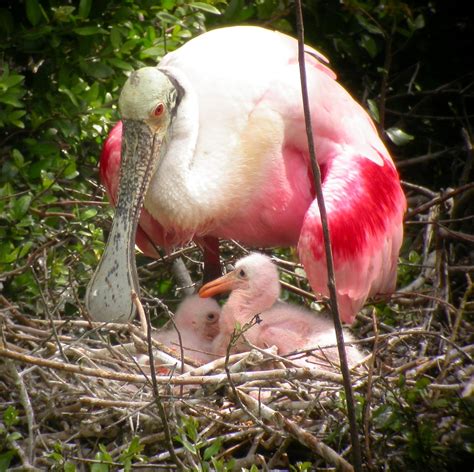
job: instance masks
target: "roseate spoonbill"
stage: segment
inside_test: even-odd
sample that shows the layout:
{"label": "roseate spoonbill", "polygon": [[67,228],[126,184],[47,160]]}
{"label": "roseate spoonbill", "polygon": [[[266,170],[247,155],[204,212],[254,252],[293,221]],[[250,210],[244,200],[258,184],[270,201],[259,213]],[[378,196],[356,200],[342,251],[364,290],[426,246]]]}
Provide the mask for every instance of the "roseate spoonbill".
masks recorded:
{"label": "roseate spoonbill", "polygon": [[[213,341],[218,334],[219,328],[219,320],[221,308],[215,300],[210,298],[205,299],[201,298],[197,295],[193,295],[184,299],[180,304],[176,311],[174,319],[175,324],[180,333],[185,356],[189,357],[198,361],[205,363],[214,359],[216,357],[211,355]],[[153,338],[161,342],[174,350],[179,351],[179,338],[175,328],[171,324],[170,328],[162,329],[152,334]]]}
{"label": "roseate spoonbill", "polygon": [[[327,294],[327,278],[320,217],[312,181],[302,105],[296,40],[283,34],[257,27],[241,26],[213,30],[197,37],[163,58],[157,67],[145,67],[132,73],[121,91],[119,105],[123,121],[113,129],[105,143],[100,163],[100,176],[117,211],[105,251],[88,287],[86,303],[93,319],[126,321],[135,314],[129,293],[139,289],[133,252],[135,241],[145,254],[157,257],[153,243],[168,249],[194,240],[204,245],[204,260],[219,265],[217,238],[233,238],[247,245],[260,247],[296,245],[312,288],[316,293]],[[393,162],[367,113],[336,80],[336,76],[324,63],[325,57],[307,45],[306,67],[317,158],[322,171],[324,196],[329,220],[342,321],[350,323],[368,296],[394,290],[397,258],[402,238],[402,218],[406,203]]]}
{"label": "roseate spoonbill", "polygon": [[[199,291],[200,297],[210,297],[224,292],[231,291],[229,298],[222,310],[219,322],[219,333],[214,340],[212,351],[219,355],[225,354],[236,323],[242,326],[252,321],[255,316],[259,314],[259,322],[245,332],[245,337],[253,344],[263,348],[273,345],[277,346],[280,355],[286,355],[295,351],[315,348],[313,353],[297,360],[300,365],[307,366],[320,364],[324,367],[339,363],[336,337],[332,320],[322,315],[317,315],[294,305],[277,301],[280,291],[280,286],[277,269],[268,256],[257,253],[253,253],[238,261],[234,270],[222,277],[206,284]],[[346,346],[346,352],[349,364],[353,366],[364,358],[362,354],[355,346]],[[236,345],[235,351],[248,350],[244,343]],[[353,341],[352,335],[345,330],[345,340]]]}

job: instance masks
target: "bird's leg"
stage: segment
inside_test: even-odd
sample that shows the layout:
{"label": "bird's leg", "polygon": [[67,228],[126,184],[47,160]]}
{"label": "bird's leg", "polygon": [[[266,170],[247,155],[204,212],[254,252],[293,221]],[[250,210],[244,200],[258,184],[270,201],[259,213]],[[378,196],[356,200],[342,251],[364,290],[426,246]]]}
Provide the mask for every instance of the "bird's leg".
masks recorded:
{"label": "bird's leg", "polygon": [[203,238],[200,242],[203,252],[204,267],[203,276],[203,283],[206,283],[212,280],[219,278],[222,274],[222,268],[220,263],[219,240],[216,238],[207,236]]}

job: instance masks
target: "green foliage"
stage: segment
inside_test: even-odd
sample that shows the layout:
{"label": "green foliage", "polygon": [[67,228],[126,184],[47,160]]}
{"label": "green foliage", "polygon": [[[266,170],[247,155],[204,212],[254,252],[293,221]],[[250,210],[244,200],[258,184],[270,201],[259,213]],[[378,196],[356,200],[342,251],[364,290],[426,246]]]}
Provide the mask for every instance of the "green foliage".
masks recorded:
{"label": "green foliage", "polygon": [[306,472],[312,470],[312,463],[310,462],[299,462],[295,464],[297,465],[290,465],[290,470],[293,472]]}
{"label": "green foliage", "polygon": [[13,428],[19,423],[19,412],[14,406],[8,406],[3,413],[2,418],[4,422],[0,422],[0,472],[9,470],[10,465],[17,455],[17,451],[14,445],[15,441],[21,439],[22,435]]}
{"label": "green foliage", "polygon": [[421,255],[415,251],[411,250],[408,255],[407,259],[402,257],[399,262],[398,269],[398,282],[400,286],[406,286],[419,273],[420,269],[420,265],[422,261]]}
{"label": "green foliage", "polygon": [[108,472],[111,470],[111,466],[113,466],[113,461],[112,457],[108,452],[106,448],[103,444],[99,444],[100,451],[97,452],[94,458],[97,462],[91,466],[91,472]]}
{"label": "green foliage", "polygon": [[[464,428],[456,432],[452,430],[452,418],[472,415],[460,399],[448,400],[427,389],[432,382],[428,377],[419,377],[415,383],[408,384],[404,376],[400,376],[398,386],[390,390],[385,399],[374,408],[372,416],[373,428],[383,434],[386,438],[386,447],[394,451],[406,448],[404,463],[407,470],[418,470],[422,467],[428,470],[447,470],[447,466],[453,466],[465,453],[469,452],[470,442],[460,440],[462,435],[469,432]],[[449,436],[456,436],[457,440],[458,456],[451,451],[448,458],[445,444],[454,439]],[[441,424],[436,420],[443,416],[446,420]],[[472,437],[473,429],[469,433]]]}
{"label": "green foliage", "polygon": [[22,99],[26,92],[23,86],[25,76],[18,74],[11,74],[8,65],[0,63],[0,103],[4,105],[0,110],[0,127],[11,125],[21,128],[25,126],[22,118],[26,113],[24,106]]}
{"label": "green foliage", "polygon": [[62,443],[55,443],[53,447],[53,451],[48,455],[49,458],[53,463],[51,470],[55,471],[70,472],[76,472],[76,466],[72,462],[68,461],[64,452],[64,447]]}
{"label": "green foliage", "polygon": [[123,464],[123,468],[126,472],[133,470],[132,466],[134,462],[144,462],[145,457],[140,454],[144,448],[143,444],[140,444],[140,440],[139,437],[134,437],[131,442],[128,448],[123,451],[119,458],[119,463]]}
{"label": "green foliage", "polygon": [[[112,123],[118,120],[116,102],[120,88],[130,71],[141,66],[156,64],[161,57],[204,29],[205,14],[220,14],[216,6],[203,2],[165,1],[160,3],[144,0],[124,2],[93,2],[89,0],[74,2],[29,0],[22,3],[12,1],[0,10],[0,35],[5,39],[0,46],[0,273],[18,271],[17,276],[7,280],[6,294],[17,293],[17,299],[39,315],[44,309],[39,300],[43,289],[35,274],[40,268],[27,262],[44,252],[44,266],[50,271],[51,281],[48,288],[53,297],[66,296],[65,303],[74,301],[76,289],[81,299],[87,280],[103,249],[104,221],[110,221],[111,210],[87,202],[102,198],[95,184],[98,180],[96,169],[101,144]],[[67,234],[67,243],[54,244],[56,234]],[[159,293],[166,293],[171,287],[169,280],[164,280]],[[80,263],[75,259],[79,249]],[[75,279],[71,287],[71,272]]]}
{"label": "green foliage", "polygon": [[217,438],[212,441],[210,445],[204,439],[200,437],[199,428],[199,423],[196,418],[189,416],[182,416],[177,429],[178,434],[173,438],[184,447],[191,455],[196,465],[192,468],[193,472],[208,472],[212,471],[221,472],[229,472],[233,470],[234,460],[227,461],[223,458],[215,457],[222,451],[222,442],[221,438]]}

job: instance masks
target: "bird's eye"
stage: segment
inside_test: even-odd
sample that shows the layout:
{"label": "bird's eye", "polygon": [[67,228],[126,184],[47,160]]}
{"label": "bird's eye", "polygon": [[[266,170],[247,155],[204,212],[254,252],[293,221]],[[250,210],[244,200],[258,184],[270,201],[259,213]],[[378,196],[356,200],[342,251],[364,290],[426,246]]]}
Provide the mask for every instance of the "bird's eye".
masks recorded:
{"label": "bird's eye", "polygon": [[153,114],[154,114],[155,117],[158,117],[162,115],[165,109],[163,103],[159,103],[154,110]]}
{"label": "bird's eye", "polygon": [[207,315],[207,319],[210,321],[214,321],[216,317],[217,316],[213,313],[208,313]]}
{"label": "bird's eye", "polygon": [[245,270],[244,269],[240,269],[239,272],[239,277],[244,278],[246,278],[247,275]]}

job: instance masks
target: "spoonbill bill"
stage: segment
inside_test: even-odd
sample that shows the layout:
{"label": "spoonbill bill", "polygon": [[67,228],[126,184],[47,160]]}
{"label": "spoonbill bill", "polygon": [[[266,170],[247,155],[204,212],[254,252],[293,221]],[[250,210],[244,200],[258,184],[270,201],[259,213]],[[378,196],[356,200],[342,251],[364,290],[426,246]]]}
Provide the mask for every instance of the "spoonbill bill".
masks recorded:
{"label": "spoonbill bill", "polygon": [[[310,283],[316,294],[328,295],[326,267],[321,223],[310,164],[302,103],[296,39],[278,32],[251,26],[237,26],[218,29],[200,35],[164,57],[157,67],[145,67],[131,73],[120,94],[119,105],[122,119],[108,135],[100,160],[100,175],[116,211],[106,248],[88,287],[85,302],[92,318],[105,321],[126,321],[133,317],[135,309],[129,293],[139,290],[134,255],[135,242],[148,256],[157,257],[155,245],[168,249],[194,240],[204,248],[205,272],[220,270],[217,238],[234,239],[253,247],[296,246]],[[406,202],[394,164],[371,119],[365,111],[337,81],[322,54],[307,45],[305,60],[316,154],[322,172],[323,192],[328,214],[341,319],[350,324],[367,298],[378,293],[389,293],[395,288],[397,259],[402,239],[402,220]]]}
{"label": "spoonbill bill", "polygon": [[[213,342],[212,351],[219,355],[225,355],[237,322],[242,327],[258,316],[258,322],[244,333],[247,340],[258,347],[265,348],[273,345],[277,346],[280,355],[286,355],[296,351],[309,349],[314,350],[310,355],[306,355],[298,359],[298,363],[305,366],[319,365],[326,368],[332,364],[339,365],[339,358],[333,320],[323,315],[313,313],[296,305],[277,301],[280,294],[280,286],[277,268],[268,256],[258,253],[252,253],[237,262],[234,270],[219,278],[204,285],[199,291],[199,295],[205,298],[226,292],[232,292],[223,307],[219,321],[219,332]],[[362,360],[363,354],[354,346],[346,346],[347,359],[351,366]],[[242,341],[235,347],[235,351],[249,350]],[[351,334],[345,330],[344,335],[346,341],[353,341]]]}

